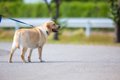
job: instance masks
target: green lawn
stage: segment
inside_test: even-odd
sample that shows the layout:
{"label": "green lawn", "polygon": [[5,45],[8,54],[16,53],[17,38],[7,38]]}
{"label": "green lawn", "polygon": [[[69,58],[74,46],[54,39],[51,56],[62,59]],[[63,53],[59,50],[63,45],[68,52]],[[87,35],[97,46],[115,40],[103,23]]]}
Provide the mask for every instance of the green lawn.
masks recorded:
{"label": "green lawn", "polygon": [[[55,44],[59,43],[60,44],[85,44],[90,45],[88,44],[101,45],[120,45],[120,44],[116,43],[115,42],[115,36],[113,31],[98,31],[94,30],[88,38],[87,36],[86,38],[85,33],[83,29],[61,29],[59,33],[59,39],[58,41],[54,40],[53,39],[53,32],[48,38],[48,39],[47,43],[51,43]],[[5,41],[9,42],[7,41],[12,41],[14,33],[14,30],[6,30],[0,29],[0,41]]]}
{"label": "green lawn", "polygon": [[72,29],[68,30],[65,29],[61,31],[59,37],[59,41],[57,41],[53,40],[53,33],[48,39],[48,43],[57,43],[72,44],[92,44],[107,45],[113,45],[117,43],[115,43],[115,39],[114,32],[112,31],[93,31],[89,37],[86,37],[85,34],[84,30],[82,29],[70,30]]}

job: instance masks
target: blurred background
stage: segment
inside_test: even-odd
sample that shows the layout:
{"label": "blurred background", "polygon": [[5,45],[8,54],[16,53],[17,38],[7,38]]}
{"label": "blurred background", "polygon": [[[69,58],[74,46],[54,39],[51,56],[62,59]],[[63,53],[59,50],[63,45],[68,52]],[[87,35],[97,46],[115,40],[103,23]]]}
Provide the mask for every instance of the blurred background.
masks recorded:
{"label": "blurred background", "polygon": [[3,15],[7,17],[1,17],[0,30],[0,41],[7,41],[11,42],[12,41],[15,30],[19,29],[20,28],[30,28],[30,26],[14,21],[8,19],[10,16],[10,18],[14,18],[18,20],[22,21],[29,24],[35,25],[35,26],[43,24],[45,21],[50,20],[56,20],[54,21],[61,25],[61,28],[58,33],[54,33],[50,35],[48,39],[48,43],[54,43],[73,44],[88,44],[107,45],[119,45],[120,39],[119,19],[120,14],[119,1],[115,0],[0,0],[0,15]]}

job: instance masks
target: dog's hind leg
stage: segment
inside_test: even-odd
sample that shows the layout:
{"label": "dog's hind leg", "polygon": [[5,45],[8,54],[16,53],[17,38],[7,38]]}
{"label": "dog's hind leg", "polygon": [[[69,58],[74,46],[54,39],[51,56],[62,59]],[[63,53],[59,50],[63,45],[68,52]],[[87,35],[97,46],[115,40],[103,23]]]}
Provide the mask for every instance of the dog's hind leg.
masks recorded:
{"label": "dog's hind leg", "polygon": [[11,52],[10,50],[10,55],[9,62],[12,63],[12,57],[14,53],[17,48],[16,47],[12,47]]}
{"label": "dog's hind leg", "polygon": [[18,48],[16,44],[15,38],[14,38],[12,46],[10,53],[10,55],[9,62],[12,63],[12,57],[16,49]]}
{"label": "dog's hind leg", "polygon": [[33,48],[32,50],[31,48],[28,56],[28,62],[31,62],[31,56]]}
{"label": "dog's hind leg", "polygon": [[22,58],[23,62],[26,62],[24,57],[25,53],[27,50],[27,48],[22,48],[21,53],[21,60]]}
{"label": "dog's hind leg", "polygon": [[12,61],[12,57],[16,49],[19,48],[19,38],[20,34],[19,36],[18,31],[16,31],[15,34],[13,41],[12,47],[10,52],[10,56],[9,60],[10,64]]}

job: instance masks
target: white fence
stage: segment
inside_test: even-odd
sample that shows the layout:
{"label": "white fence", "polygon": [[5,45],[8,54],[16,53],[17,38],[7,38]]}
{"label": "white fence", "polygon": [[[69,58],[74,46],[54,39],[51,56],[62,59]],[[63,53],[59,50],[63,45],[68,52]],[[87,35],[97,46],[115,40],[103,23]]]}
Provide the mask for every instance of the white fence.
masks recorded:
{"label": "white fence", "polygon": [[[63,18],[59,19],[59,22],[61,25],[62,26],[74,28],[85,28],[86,37],[87,36],[89,36],[91,32],[91,28],[115,28],[114,22],[110,19],[108,18]],[[37,26],[43,24],[45,22],[50,20],[50,18],[14,18],[16,19],[26,23],[31,24],[35,26]],[[11,20],[5,18],[3,19],[2,20],[0,24],[0,27],[15,27],[15,29],[18,29],[20,27],[31,27]]]}

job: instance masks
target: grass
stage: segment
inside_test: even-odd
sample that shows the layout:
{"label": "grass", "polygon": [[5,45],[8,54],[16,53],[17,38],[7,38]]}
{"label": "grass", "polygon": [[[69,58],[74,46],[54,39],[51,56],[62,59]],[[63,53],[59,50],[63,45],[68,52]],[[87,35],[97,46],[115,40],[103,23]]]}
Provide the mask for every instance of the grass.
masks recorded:
{"label": "grass", "polygon": [[[109,31],[100,31],[94,30],[89,37],[86,37],[85,34],[84,29],[69,29],[63,28],[65,29],[61,29],[59,33],[59,39],[58,41],[54,40],[53,39],[53,32],[48,38],[48,43],[59,44],[87,44],[102,45],[120,45],[120,44],[115,43],[115,39],[114,32],[112,31],[107,30]],[[0,29],[0,41],[5,41],[9,42],[7,41],[12,41],[14,34],[14,30],[12,29],[8,30],[8,29],[6,30]]]}
{"label": "grass", "polygon": [[68,30],[65,29],[61,31],[59,37],[59,41],[54,41],[52,38],[53,35],[52,35],[48,38],[48,42],[51,43],[57,43],[72,44],[97,44],[101,45],[99,44],[104,45],[111,45],[116,44],[115,41],[115,37],[113,31],[108,32],[104,31],[93,31],[89,37],[87,37],[86,38],[85,33],[83,29],[71,30],[72,29]]}
{"label": "grass", "polygon": [[9,29],[11,30],[7,29],[9,30],[0,29],[0,41],[8,41],[6,42],[12,41],[14,34],[14,30]]}

